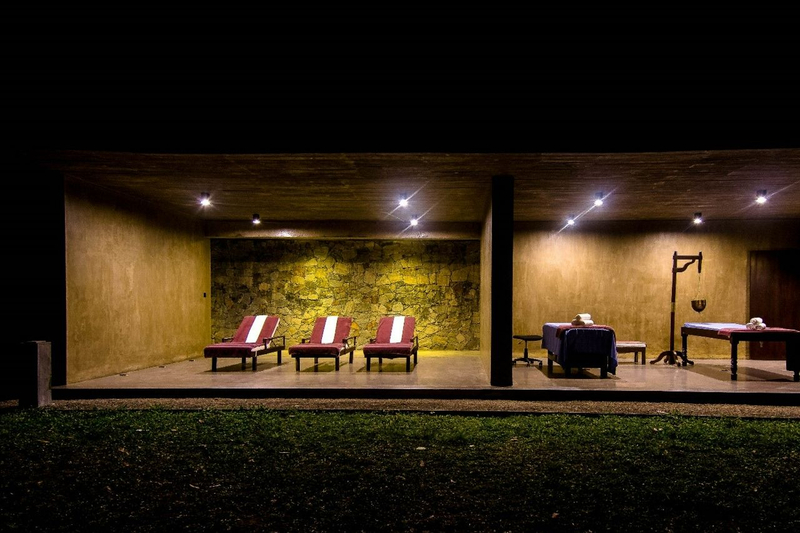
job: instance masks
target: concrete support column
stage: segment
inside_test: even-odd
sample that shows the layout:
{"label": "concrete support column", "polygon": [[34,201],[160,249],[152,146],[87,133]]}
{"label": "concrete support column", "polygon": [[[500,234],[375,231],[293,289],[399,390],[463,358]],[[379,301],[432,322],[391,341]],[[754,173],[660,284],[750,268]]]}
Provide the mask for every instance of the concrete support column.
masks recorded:
{"label": "concrete support column", "polygon": [[512,335],[513,265],[514,217],[513,213],[514,201],[514,178],[509,175],[501,175],[492,177],[491,280],[491,336],[490,383],[494,386],[511,386],[513,382],[511,359],[513,346]]}

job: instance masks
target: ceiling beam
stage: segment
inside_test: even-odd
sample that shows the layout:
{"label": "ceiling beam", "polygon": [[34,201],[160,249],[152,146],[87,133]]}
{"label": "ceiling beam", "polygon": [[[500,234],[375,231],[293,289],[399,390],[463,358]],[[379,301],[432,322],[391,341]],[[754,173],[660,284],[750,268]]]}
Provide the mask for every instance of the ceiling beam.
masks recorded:
{"label": "ceiling beam", "polygon": [[480,240],[480,224],[469,222],[440,222],[422,223],[414,229],[405,223],[393,221],[332,220],[328,221],[288,221],[284,222],[266,221],[255,227],[250,221],[208,220],[205,224],[205,233],[208,238],[245,239],[272,239],[357,240],[388,240],[407,239],[430,240]]}

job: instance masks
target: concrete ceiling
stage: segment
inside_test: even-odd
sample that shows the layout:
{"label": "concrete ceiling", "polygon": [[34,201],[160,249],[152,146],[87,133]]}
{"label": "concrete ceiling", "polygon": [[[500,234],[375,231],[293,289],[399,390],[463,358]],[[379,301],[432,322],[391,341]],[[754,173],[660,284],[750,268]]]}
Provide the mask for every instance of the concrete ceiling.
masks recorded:
{"label": "concrete ceiling", "polygon": [[[800,218],[800,149],[783,149],[624,153],[297,153],[275,154],[179,154],[60,150],[43,150],[32,154],[38,164],[61,173],[68,179],[89,184],[206,220],[246,220],[258,212],[263,220],[290,221],[352,220],[361,221],[407,220],[412,213],[434,222],[481,222],[493,175],[507,174],[515,176],[515,220],[520,221],[562,221],[570,214],[579,215],[590,207],[598,191],[607,195],[605,205],[582,215],[589,220],[687,220],[698,210],[708,219]],[[756,190],[767,189],[770,200],[765,206],[754,205]],[[197,201],[201,192],[210,193],[214,206],[201,210]],[[396,209],[398,197],[411,195],[411,206],[406,210]]]}

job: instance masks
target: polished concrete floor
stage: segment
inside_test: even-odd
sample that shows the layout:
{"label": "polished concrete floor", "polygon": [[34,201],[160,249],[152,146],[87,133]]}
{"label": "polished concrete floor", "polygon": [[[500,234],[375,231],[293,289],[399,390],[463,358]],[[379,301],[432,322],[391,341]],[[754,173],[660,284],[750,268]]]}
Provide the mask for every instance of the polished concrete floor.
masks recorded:
{"label": "polished concrete floor", "polygon": [[211,360],[202,358],[95,379],[73,384],[69,388],[309,388],[483,388],[489,387],[489,380],[477,352],[424,352],[419,355],[417,367],[412,364],[411,372],[405,372],[405,359],[386,360],[380,366],[373,360],[370,373],[366,371],[365,358],[359,351],[350,365],[346,356],[341,359],[340,371],[335,371],[334,359],[322,358],[316,366],[311,359],[301,359],[301,369],[298,373],[295,368],[295,360],[285,355],[279,367],[274,354],[258,358],[258,366],[254,372],[248,359],[245,370],[238,359],[218,359],[217,372],[211,372]]}
{"label": "polished concrete floor", "polygon": [[[295,371],[294,359],[284,356],[283,364],[278,366],[274,355],[261,357],[255,372],[249,365],[243,370],[238,359],[219,359],[217,372],[211,372],[211,360],[202,358],[108,376],[54,388],[54,397],[63,399],[98,396],[112,397],[169,395],[174,396],[252,396],[291,395],[295,396],[466,397],[534,399],[571,397],[593,399],[647,400],[704,401],[725,401],[724,394],[737,396],[736,401],[800,403],[800,383],[794,382],[783,361],[760,361],[740,360],[738,381],[730,381],[729,359],[696,359],[694,366],[681,367],[662,364],[634,364],[632,356],[621,355],[617,374],[601,380],[598,369],[573,370],[569,376],[556,364],[552,374],[548,375],[546,360],[542,368],[519,363],[513,366],[513,387],[492,387],[478,352],[420,352],[419,362],[410,373],[405,372],[405,361],[400,359],[387,361],[380,367],[374,361],[371,372],[366,371],[364,359],[359,352],[351,365],[344,357],[338,373],[331,359],[321,359],[318,366],[310,360],[302,360],[301,371]],[[532,356],[542,357],[537,350]]]}

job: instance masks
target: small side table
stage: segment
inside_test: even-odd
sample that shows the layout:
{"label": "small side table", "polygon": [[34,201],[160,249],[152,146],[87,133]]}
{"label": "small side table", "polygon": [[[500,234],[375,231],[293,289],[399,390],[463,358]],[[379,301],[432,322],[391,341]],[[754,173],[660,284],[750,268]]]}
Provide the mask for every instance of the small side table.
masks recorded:
{"label": "small side table", "polygon": [[616,348],[618,353],[634,353],[634,363],[638,363],[638,355],[641,351],[641,364],[644,365],[646,358],[646,343],[639,341],[616,341]]}
{"label": "small side table", "polygon": [[527,345],[528,341],[538,341],[542,340],[542,335],[513,335],[513,338],[521,340],[525,342],[524,353],[523,357],[519,358],[512,359],[512,364],[516,364],[517,361],[524,361],[529,367],[532,362],[538,362],[539,368],[541,369],[543,365],[542,360],[535,358],[529,358],[529,354]]}

